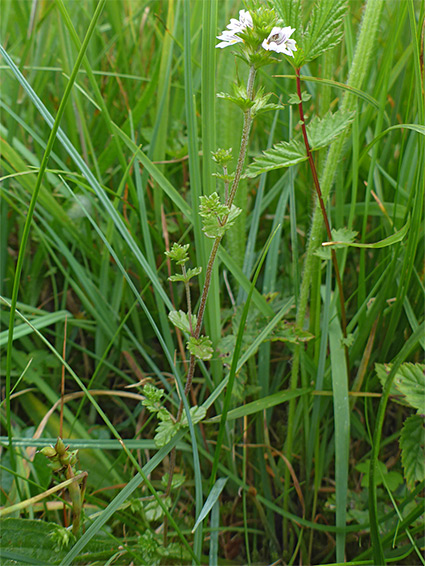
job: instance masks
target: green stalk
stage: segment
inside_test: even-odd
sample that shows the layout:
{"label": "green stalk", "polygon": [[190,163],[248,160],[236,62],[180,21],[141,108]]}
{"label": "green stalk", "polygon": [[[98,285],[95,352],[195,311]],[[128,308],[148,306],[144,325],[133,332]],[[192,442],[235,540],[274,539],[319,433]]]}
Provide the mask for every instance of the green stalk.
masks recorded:
{"label": "green stalk", "polygon": [[[244,113],[244,119],[240,150],[234,177],[228,200],[225,204],[230,208],[233,203],[240,180],[246,155],[252,121],[251,109],[249,108]],[[215,238],[208,262],[206,271],[204,284],[197,316],[197,322],[194,334],[194,338],[198,339],[201,331],[205,309],[213,271],[214,264],[222,236]],[[194,355],[191,355],[189,368],[185,388],[185,396],[190,390],[193,379],[196,359]],[[253,100],[253,90],[256,71],[255,67],[251,65],[247,83],[247,99]],[[181,400],[177,417],[177,422],[180,420],[183,409],[183,403]],[[223,218],[223,225],[227,220],[227,218]]]}
{"label": "green stalk", "polygon": [[[361,90],[371,60],[383,5],[382,0],[368,0],[366,6],[359,34],[355,53],[349,74],[347,85]],[[308,243],[300,292],[300,297],[296,317],[296,324],[297,328],[303,328],[305,322],[311,281],[315,260],[314,253],[321,241],[322,227],[322,221],[320,209],[320,205],[316,199],[309,239]],[[321,179],[322,197],[325,204],[328,200],[334,178],[339,162],[346,134],[343,134],[331,145],[328,154]],[[291,462],[294,436],[295,400],[290,400],[289,405],[287,435],[285,446],[285,455]],[[296,345],[294,353],[289,389],[297,388],[301,351],[301,345]],[[354,111],[356,106],[356,98],[346,90],[341,107],[342,111]],[[289,507],[289,492],[290,488],[289,473],[287,470],[285,476],[284,501],[284,510],[287,511]],[[285,518],[283,527],[284,535],[284,547],[287,541],[288,531],[288,522]]]}
{"label": "green stalk", "polygon": [[35,207],[42,182],[61,121],[63,115],[75,81],[90,41],[103,8],[106,0],[100,0],[96,8],[80,50],[60,104],[57,115],[50,133],[46,148],[41,162],[26,218],[21,242],[19,250],[13,285],[11,301],[11,307],[9,321],[9,331],[7,349],[6,372],[6,393],[7,431],[9,439],[10,456],[13,464],[14,458],[12,443],[11,418],[10,398],[11,376],[12,352],[14,325],[15,315],[19,289],[20,280],[26,247],[28,240]]}

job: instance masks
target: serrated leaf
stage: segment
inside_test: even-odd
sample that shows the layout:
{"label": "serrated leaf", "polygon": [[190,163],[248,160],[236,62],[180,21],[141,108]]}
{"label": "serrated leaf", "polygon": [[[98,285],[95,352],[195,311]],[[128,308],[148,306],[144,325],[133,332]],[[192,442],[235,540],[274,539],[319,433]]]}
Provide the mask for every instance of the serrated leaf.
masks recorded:
{"label": "serrated leaf", "polygon": [[307,135],[311,150],[313,151],[321,149],[327,146],[343,132],[354,119],[355,114],[351,112],[345,112],[339,109],[336,113],[328,112],[321,118],[315,116],[307,126]]}
{"label": "serrated leaf", "polygon": [[309,18],[309,21],[305,31],[302,44],[305,54],[306,61],[310,62],[339,43],[343,34],[342,23],[347,7],[347,0],[321,0],[315,3]]}
{"label": "serrated leaf", "polygon": [[[397,396],[395,400],[401,403],[415,408],[420,412],[425,413],[425,364],[402,363],[397,371],[391,386],[390,395]],[[388,375],[391,370],[392,364],[375,364],[375,370],[383,388],[384,388]]]}
{"label": "serrated leaf", "polygon": [[208,337],[202,336],[197,339],[193,337],[190,337],[187,346],[189,352],[197,358],[205,361],[210,359],[213,353],[212,342]]}
{"label": "serrated leaf", "polygon": [[412,415],[406,419],[402,429],[400,438],[401,458],[407,484],[410,489],[413,489],[415,483],[425,479],[425,433],[424,418],[419,415]]}
{"label": "serrated leaf", "polygon": [[242,210],[234,205],[233,204],[230,208],[222,203],[217,193],[215,192],[210,195],[200,197],[200,203],[199,212],[203,219],[203,231],[207,237],[212,238],[222,237],[226,231],[233,225],[236,218]]}
{"label": "serrated leaf", "polygon": [[181,423],[177,423],[171,420],[163,420],[159,422],[156,428],[156,433],[154,439],[156,446],[160,448],[166,445],[177,433],[181,427]]}
{"label": "serrated leaf", "polygon": [[241,96],[233,96],[227,93],[221,92],[216,94],[218,98],[221,98],[227,100],[234,103],[235,104],[243,110],[244,112],[250,108],[252,108],[255,102],[251,100]]}
{"label": "serrated leaf", "polygon": [[142,394],[146,397],[142,402],[142,405],[146,407],[152,413],[160,411],[162,407],[162,403],[161,400],[164,394],[164,391],[148,383],[143,388]]}
{"label": "serrated leaf", "polygon": [[296,104],[300,104],[301,100],[298,95],[297,93],[293,93],[289,96],[288,103],[288,104],[292,105]]}
{"label": "serrated leaf", "polygon": [[294,28],[297,32],[294,37],[298,41],[298,37],[302,32],[303,27],[302,20],[302,4],[301,0],[273,0],[274,7],[283,20],[285,26],[290,26]]}
{"label": "serrated leaf", "polygon": [[272,170],[291,166],[301,162],[307,160],[307,156],[305,152],[304,145],[297,140],[292,140],[289,142],[281,142],[277,144],[271,149],[265,151],[250,164],[246,171],[244,177],[253,178],[261,174]]}
{"label": "serrated leaf", "polygon": [[396,387],[405,397],[405,401],[411,406],[423,414],[425,414],[425,364],[404,363],[399,368],[394,379],[394,383]]}
{"label": "serrated leaf", "polygon": [[179,265],[182,265],[189,260],[188,252],[189,244],[182,245],[175,242],[170,250],[165,252],[165,255],[174,261]]}
{"label": "serrated leaf", "polygon": [[[172,324],[184,332],[191,333],[188,314],[180,310],[178,311],[170,311],[168,316]],[[195,328],[197,320],[195,315],[191,315],[192,328]]]}
{"label": "serrated leaf", "polygon": [[[358,232],[350,230],[346,227],[338,229],[332,229],[332,239],[335,244],[331,247],[336,248],[340,248],[354,243],[354,239],[358,233]],[[331,260],[331,252],[330,247],[326,241],[326,247],[322,247],[315,250],[315,255],[325,260]]]}
{"label": "serrated leaf", "polygon": [[190,268],[187,270],[185,276],[183,273],[179,274],[176,274],[168,277],[168,280],[174,282],[187,282],[193,277],[198,275],[202,272],[202,268],[201,267],[198,267],[194,268]]}

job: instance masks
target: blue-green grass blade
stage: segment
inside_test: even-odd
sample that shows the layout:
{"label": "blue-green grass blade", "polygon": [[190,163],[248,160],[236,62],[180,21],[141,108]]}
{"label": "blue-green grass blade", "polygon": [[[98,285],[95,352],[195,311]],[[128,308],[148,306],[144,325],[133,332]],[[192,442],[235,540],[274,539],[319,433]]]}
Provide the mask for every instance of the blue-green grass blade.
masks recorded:
{"label": "blue-green grass blade", "polygon": [[345,534],[343,530],[346,527],[346,516],[348,481],[348,464],[350,440],[350,411],[348,391],[348,379],[344,348],[342,341],[343,336],[337,317],[330,321],[329,336],[333,397],[334,404],[335,442],[336,518],[336,526],[342,530],[336,536],[336,560],[343,562],[345,554]]}
{"label": "blue-green grass blade", "polygon": [[[56,118],[53,123],[52,128],[37,177],[27,214],[15,271],[11,302],[9,329],[9,338],[7,348],[6,373],[6,394],[7,428],[9,437],[11,437],[11,412],[10,401],[12,350],[14,321],[20,281],[25,251],[28,239],[35,207],[45,171],[47,166],[52,148],[59,130],[59,126],[69,98],[70,97],[73,84],[76,80],[77,74],[103,8],[105,0],[101,0],[98,4],[88,29],[78,56],[60,104]],[[4,57],[5,52],[1,45],[1,51]],[[13,450],[10,450],[12,460],[13,458]]]}

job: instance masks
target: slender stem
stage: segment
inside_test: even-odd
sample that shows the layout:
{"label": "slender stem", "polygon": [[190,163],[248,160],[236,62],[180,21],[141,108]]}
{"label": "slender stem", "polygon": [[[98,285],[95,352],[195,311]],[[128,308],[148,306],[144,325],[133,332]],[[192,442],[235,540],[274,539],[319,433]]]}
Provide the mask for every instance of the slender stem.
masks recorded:
{"label": "slender stem", "polygon": [[[308,139],[305,123],[301,93],[300,69],[296,68],[296,82],[299,101],[298,105],[304,142],[308,158],[319,203],[325,225],[327,236],[330,242],[332,239],[331,229],[323,199],[317,172]],[[331,248],[331,255],[335,273],[339,294],[341,310],[342,328],[344,337],[347,338],[345,304],[342,284],[335,250]],[[349,362],[347,345],[345,347],[345,351],[347,366],[347,372],[349,372]]]}
{"label": "slender stem", "polygon": [[[235,174],[228,197],[225,204],[230,208],[233,203],[240,180],[246,155],[252,121],[252,115],[250,107],[244,113],[244,119],[242,133],[240,150],[236,167]],[[200,335],[213,269],[214,264],[222,237],[222,236],[215,238],[208,262],[206,271],[204,284],[197,316],[197,323],[193,335],[197,340]],[[186,396],[191,388],[194,375],[196,359],[194,355],[191,355],[184,393]],[[250,66],[247,84],[247,99],[253,100],[256,70],[254,66]],[[171,489],[172,480],[175,464],[175,447],[171,453],[170,457],[169,476],[166,494],[168,495]],[[176,423],[180,421],[183,411],[183,402],[181,399],[176,419]],[[227,217],[223,217],[223,224],[227,222]]]}
{"label": "slender stem", "polygon": [[187,311],[189,323],[190,333],[192,337],[194,333],[193,331],[192,316],[191,299],[189,281],[186,279],[187,275],[186,269],[183,263],[182,268],[182,273],[185,279],[184,285],[185,287],[186,295],[187,307]]}

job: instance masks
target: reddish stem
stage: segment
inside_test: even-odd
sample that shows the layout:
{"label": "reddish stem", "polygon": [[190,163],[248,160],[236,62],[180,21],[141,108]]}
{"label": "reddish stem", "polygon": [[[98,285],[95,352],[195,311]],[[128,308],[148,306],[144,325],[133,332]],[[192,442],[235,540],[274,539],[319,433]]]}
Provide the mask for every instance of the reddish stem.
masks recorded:
{"label": "reddish stem", "polygon": [[[300,73],[300,68],[295,69],[296,77],[297,93],[299,100],[298,105],[301,123],[302,133],[310,167],[312,173],[314,184],[326,229],[328,240],[332,242],[332,237],[330,225],[324,202],[323,201],[322,194],[316,168],[310,147],[307,134],[303,109],[301,88]],[[345,303],[342,284],[335,250],[331,247],[331,255],[335,273],[339,294],[341,309],[342,328],[344,337],[345,339],[347,336]],[[345,354],[347,366],[347,372],[349,372],[349,359],[347,346],[345,344]]]}

